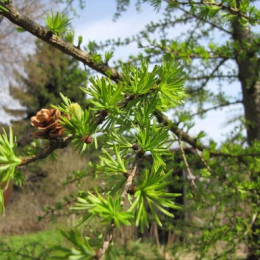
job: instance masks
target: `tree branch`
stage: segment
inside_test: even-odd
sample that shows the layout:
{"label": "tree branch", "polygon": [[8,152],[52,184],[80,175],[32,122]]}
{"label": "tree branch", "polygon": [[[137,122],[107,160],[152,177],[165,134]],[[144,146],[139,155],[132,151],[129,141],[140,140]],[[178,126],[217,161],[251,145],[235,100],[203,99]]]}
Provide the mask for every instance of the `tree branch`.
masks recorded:
{"label": "tree branch", "polygon": [[215,28],[224,32],[231,35],[232,33],[232,32],[225,29],[216,24],[213,23],[201,17],[200,16],[188,11],[183,8],[179,6],[178,9],[182,11],[187,14],[188,14],[197,19],[198,19],[203,22],[208,24],[214,28]]}
{"label": "tree branch", "polygon": [[236,100],[238,101],[223,103],[224,104],[220,104],[216,106],[215,106],[205,109],[202,110],[198,112],[191,114],[191,117],[198,115],[204,114],[212,110],[214,110],[228,106],[238,104],[240,104],[244,101],[240,100]]}
{"label": "tree branch", "polygon": [[[104,75],[109,77],[113,80],[117,82],[122,78],[121,74],[115,69],[110,67],[103,63],[98,63],[94,62],[92,57],[90,54],[75,47],[71,44],[65,41],[61,38],[55,35],[44,27],[38,24],[27,17],[18,12],[12,5],[8,4],[3,4],[6,9],[7,7],[8,11],[1,14],[12,22],[23,28],[27,31],[39,38],[59,49],[65,53],[69,55],[82,62],[91,68]],[[192,146],[202,150],[207,147],[196,142],[196,140],[179,128],[164,115],[157,111],[155,114],[159,122],[163,123],[164,125],[169,127],[170,131],[171,131],[178,136],[181,134],[183,141],[187,142]],[[23,165],[27,164],[32,161],[43,158],[47,157],[47,152],[42,154],[27,160],[28,159],[24,159]],[[50,147],[49,153],[52,151]]]}
{"label": "tree branch", "polygon": [[238,75],[211,75],[209,76],[205,75],[201,75],[203,76],[192,77],[188,78],[189,81],[193,81],[207,79],[210,77],[211,78],[215,78],[219,79],[224,78],[230,78],[230,79],[234,78],[238,78]]}
{"label": "tree branch", "polygon": [[192,186],[200,196],[202,200],[205,204],[209,205],[209,204],[202,195],[199,190],[194,180],[195,178],[195,177],[192,173],[187,160],[182,144],[182,139],[181,141],[182,136],[180,135],[178,140],[184,162],[188,173],[191,187],[191,191],[194,197],[195,197],[195,194],[193,193]]}
{"label": "tree branch", "polygon": [[46,147],[38,153],[38,154],[26,157],[21,157],[22,161],[19,166],[23,166],[38,160],[40,159],[44,159],[45,158],[53,152],[54,150],[64,148],[68,145],[72,138],[71,135],[60,140],[56,139],[52,140],[50,140],[48,146]]}
{"label": "tree branch", "polygon": [[205,87],[211,78],[219,69],[227,60],[227,58],[223,58],[212,71],[206,80],[204,81],[200,87],[190,92],[191,95],[193,93],[199,91]]}
{"label": "tree branch", "polygon": [[115,69],[110,67],[103,63],[99,63],[95,62],[90,54],[77,48],[71,44],[65,41],[61,38],[55,35],[49,30],[30,19],[19,12],[10,4],[2,4],[9,12],[2,12],[2,15],[9,19],[13,23],[23,28],[27,31],[46,42],[55,47],[63,52],[72,56],[76,59],[82,62],[91,68],[109,77],[114,80],[117,80],[121,78],[121,74]]}
{"label": "tree branch", "polygon": [[175,4],[186,6],[184,5],[204,5],[218,7],[223,10],[228,12],[234,15],[245,18],[245,19],[250,20],[250,17],[249,17],[245,14],[240,11],[240,9],[231,7],[229,6],[224,5],[223,2],[218,3],[216,2],[203,1],[203,0],[198,2],[190,1],[185,2],[184,0],[183,2],[176,0],[168,0],[166,1],[170,4],[176,3]]}
{"label": "tree branch", "polygon": [[[179,57],[186,57],[190,59],[204,59],[203,55],[198,54],[194,53],[185,54],[178,51],[172,49],[166,46],[160,45],[158,44],[153,46],[156,47],[165,52],[168,52],[173,54]],[[222,55],[214,54],[214,52],[209,52],[210,54],[210,56],[206,58],[209,59],[220,59],[218,58],[224,59],[226,60],[230,58],[230,57]],[[143,47],[145,47],[144,45]],[[147,47],[149,47],[148,45]]]}
{"label": "tree branch", "polygon": [[192,137],[186,133],[170,120],[163,114],[159,111],[157,111],[154,113],[158,121],[164,125],[165,126],[169,127],[169,130],[173,132],[176,136],[181,136],[183,141],[184,141],[192,146],[192,147],[197,148],[202,151],[202,150],[207,148],[207,147],[197,141],[197,139]]}

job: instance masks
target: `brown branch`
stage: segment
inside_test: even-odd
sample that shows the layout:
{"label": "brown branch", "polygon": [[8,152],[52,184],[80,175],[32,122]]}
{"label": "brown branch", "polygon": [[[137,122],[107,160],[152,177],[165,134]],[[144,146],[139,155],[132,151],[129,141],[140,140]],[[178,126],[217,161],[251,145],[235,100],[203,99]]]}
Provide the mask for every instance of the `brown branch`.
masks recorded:
{"label": "brown branch", "polygon": [[204,203],[208,205],[210,204],[205,200],[205,199],[198,189],[198,188],[194,180],[195,178],[195,177],[192,173],[187,160],[182,144],[181,137],[180,135],[178,140],[184,162],[188,173],[190,182],[189,181],[191,188],[191,192],[193,195],[193,197],[195,197],[195,193],[194,195],[192,187],[194,188],[201,198]]}
{"label": "brown branch", "polygon": [[140,160],[136,159],[127,175],[128,176],[125,184],[124,187],[123,191],[121,195],[121,202],[120,204],[123,208],[125,203],[125,202],[128,192],[131,187],[133,182],[133,178],[134,178],[137,172],[138,166],[138,161]]}
{"label": "brown branch", "polygon": [[[237,159],[242,161],[244,157],[260,157],[260,152],[250,153],[244,153],[235,155],[235,154],[226,153],[219,151],[215,151],[215,152],[208,150],[209,153],[211,157],[217,157],[232,158]],[[191,147],[183,147],[184,152],[192,152],[195,150]],[[169,150],[173,153],[179,153],[180,151],[180,149],[179,148],[176,148]],[[204,149],[208,149],[210,148],[204,147]],[[202,148],[201,152],[203,150]],[[183,139],[182,141],[184,141]],[[199,148],[198,150],[200,150]]]}
{"label": "brown branch", "polygon": [[201,76],[194,77],[190,77],[186,80],[193,81],[197,80],[208,79],[209,77],[211,78],[215,78],[219,79],[224,78],[238,78],[238,75],[210,75],[212,76],[207,75],[203,75]]}
{"label": "brown branch", "polygon": [[212,174],[212,171],[210,167],[200,152],[196,147],[195,150],[197,154],[200,158],[202,162],[208,171]]}
{"label": "brown branch", "polygon": [[[158,44],[157,44],[153,46],[156,47],[163,51],[171,53],[179,57],[186,57],[190,59],[204,59],[203,54],[189,53],[191,54],[186,53],[182,53],[178,51],[171,49],[170,47]],[[232,57],[230,57],[222,55],[216,54],[213,52],[207,52],[211,55],[206,58],[209,59],[217,59],[221,58],[226,60],[227,59]]]}
{"label": "brown branch", "polygon": [[16,10],[11,4],[7,4],[1,3],[9,12],[2,12],[2,15],[9,19],[13,23],[23,28],[27,31],[46,42],[55,47],[63,52],[72,56],[78,60],[82,62],[91,68],[109,77],[114,80],[117,80],[121,78],[121,74],[115,69],[110,67],[103,63],[99,63],[95,62],[90,54],[77,48],[71,44],[65,41],[61,38],[55,35],[49,30],[25,16]]}
{"label": "brown branch", "polygon": [[197,139],[192,137],[186,133],[170,120],[162,113],[159,111],[157,111],[154,113],[158,121],[164,125],[164,126],[169,127],[169,130],[173,132],[177,137],[181,136],[183,141],[184,141],[192,146],[192,147],[197,148],[202,151],[202,150],[207,148],[207,147],[197,141]]}
{"label": "brown branch", "polygon": [[190,15],[197,19],[198,19],[203,22],[208,24],[214,28],[216,28],[226,33],[231,35],[232,33],[232,32],[227,30],[222,27],[220,27],[220,26],[209,21],[203,18],[198,15],[197,15],[194,13],[190,12],[179,6],[178,9],[184,12],[185,13]]}
{"label": "brown branch", "polygon": [[190,1],[184,2],[183,0],[183,2],[176,0],[167,0],[167,1],[169,4],[174,3],[180,5],[184,5],[182,6],[188,5],[192,6],[193,5],[205,5],[219,7],[219,8],[232,14],[235,15],[242,17],[248,20],[250,20],[250,17],[249,17],[245,14],[240,11],[240,9],[224,5],[221,1],[220,3],[214,2],[202,1],[204,0],[197,2]]}
{"label": "brown branch", "polygon": [[21,158],[22,160],[19,166],[23,166],[33,162],[37,160],[46,158],[49,155],[54,151],[57,149],[61,149],[66,147],[70,142],[72,138],[73,137],[69,136],[62,139],[54,139],[49,141],[48,146],[42,149],[38,154],[26,157],[23,157]]}
{"label": "brown branch", "polygon": [[242,102],[242,100],[237,100],[239,101],[229,102],[222,104],[216,106],[201,110],[201,111],[191,114],[191,117],[195,117],[193,116],[204,114],[212,110],[214,110],[228,106],[237,104],[241,104]]}
{"label": "brown branch", "polygon": [[237,158],[239,160],[243,160],[244,157],[260,157],[260,152],[256,153],[250,153],[236,154],[238,155],[233,154],[229,154],[218,151],[214,152],[209,151],[212,157],[213,156],[217,157],[232,158]]}
{"label": "brown branch", "polygon": [[[59,210],[54,209],[56,208],[51,207],[47,209],[44,214],[37,216],[39,219],[39,221],[41,221],[49,215],[53,215]],[[74,200],[69,200],[64,203],[61,205],[61,209],[63,209],[68,206],[77,201],[75,200],[77,199],[72,199]],[[56,214],[55,216],[62,216],[60,213],[60,215]]]}
{"label": "brown branch", "polygon": [[106,238],[102,245],[102,248],[97,251],[95,256],[93,257],[98,260],[102,260],[106,252],[109,247],[109,246],[113,239],[113,233],[115,225],[112,223],[111,223],[108,231],[106,235]]}
{"label": "brown branch", "polygon": [[211,72],[206,80],[204,81],[200,87],[190,92],[191,93],[193,93],[199,91],[205,87],[211,78],[219,69],[227,60],[227,58],[223,58]]}
{"label": "brown branch", "polygon": [[195,177],[192,173],[187,160],[185,153],[183,149],[181,138],[179,138],[179,144],[183,159],[189,176],[189,178],[191,185],[192,186],[194,187],[197,192],[198,190],[197,186],[195,182],[195,180],[194,182]]}

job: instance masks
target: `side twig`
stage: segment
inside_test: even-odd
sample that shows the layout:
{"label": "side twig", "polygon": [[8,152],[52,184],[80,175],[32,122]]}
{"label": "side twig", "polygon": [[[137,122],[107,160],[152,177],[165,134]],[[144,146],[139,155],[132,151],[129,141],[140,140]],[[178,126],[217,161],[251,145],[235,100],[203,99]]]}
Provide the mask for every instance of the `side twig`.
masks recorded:
{"label": "side twig", "polygon": [[182,145],[181,136],[179,136],[179,143],[182,154],[183,159],[187,170],[187,172],[189,176],[190,183],[191,189],[191,191],[194,197],[195,197],[195,193],[194,195],[193,191],[193,187],[200,196],[202,200],[205,204],[209,205],[209,204],[202,195],[198,189],[198,188],[194,180],[195,178],[195,177],[192,173],[186,157],[184,150]]}
{"label": "side twig", "polygon": [[[124,186],[121,196],[121,201],[120,205],[124,208],[127,196],[127,195],[133,183],[133,180],[136,175],[138,171],[138,164],[143,155],[144,154],[140,151],[138,151],[136,155],[135,159],[127,175],[127,179]],[[102,260],[110,244],[113,240],[113,232],[115,227],[114,223],[111,223],[110,225],[101,249],[98,250],[96,254],[95,259],[100,260]]]}

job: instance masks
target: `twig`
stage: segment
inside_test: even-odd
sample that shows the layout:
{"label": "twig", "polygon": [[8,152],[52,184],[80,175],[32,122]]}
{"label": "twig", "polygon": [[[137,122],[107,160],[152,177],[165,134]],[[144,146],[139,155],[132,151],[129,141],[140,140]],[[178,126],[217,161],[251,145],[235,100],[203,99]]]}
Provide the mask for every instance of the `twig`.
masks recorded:
{"label": "twig", "polygon": [[[48,208],[50,209],[46,210],[44,214],[37,216],[39,218],[39,222],[40,221],[45,218],[49,215],[52,214],[50,215],[54,215],[56,210],[52,207],[53,208]],[[76,202],[77,199],[72,199],[74,200],[69,200],[64,203],[61,205],[61,209],[63,209],[73,203]]]}
{"label": "twig", "polygon": [[25,16],[15,9],[12,4],[0,3],[9,11],[0,13],[8,19],[13,23],[23,28],[27,31],[46,42],[55,47],[63,52],[72,56],[76,59],[82,62],[87,65],[91,68],[109,77],[114,80],[117,80],[121,78],[121,74],[115,69],[110,67],[103,63],[98,63],[94,61],[92,57],[88,52],[81,50],[70,43],[57,36],[51,31],[49,30]]}
{"label": "twig", "polygon": [[[209,77],[214,78],[219,78],[217,79],[226,78],[238,78],[238,75],[232,74],[234,75],[212,75]],[[203,75],[201,76],[193,77],[189,77],[188,80],[191,81],[206,79],[210,76],[207,75]]]}
{"label": "twig", "polygon": [[[190,54],[185,53],[185,54],[178,51],[174,50],[169,47],[160,45],[161,44],[158,44],[153,47],[156,47],[162,50],[163,51],[171,53],[179,57],[184,57],[184,56],[191,59],[202,59],[204,58],[203,55],[198,54],[194,53],[190,53]],[[206,58],[211,59],[219,59],[219,58],[223,59],[227,59],[230,57],[226,56],[215,54],[212,52],[211,52],[209,57]]]}
{"label": "twig", "polygon": [[40,151],[38,154],[26,157],[23,157],[21,158],[22,160],[19,166],[23,166],[33,162],[37,160],[45,158],[55,150],[58,149],[64,148],[68,145],[72,138],[71,135],[60,140],[50,140],[50,141],[47,147]]}
{"label": "twig", "polygon": [[197,186],[195,182],[195,180],[194,182],[195,177],[192,173],[187,160],[185,153],[182,146],[181,137],[179,140],[179,143],[183,159],[188,173],[190,182],[191,182],[191,184],[196,190],[197,192],[198,190]]}
{"label": "twig", "polygon": [[128,176],[125,184],[124,187],[123,191],[121,195],[121,201],[120,205],[123,207],[124,207],[125,201],[129,190],[132,185],[133,181],[133,179],[135,176],[137,172],[138,166],[138,160],[135,160],[135,161],[130,171],[128,172]]}
{"label": "twig", "polygon": [[232,33],[232,32],[225,29],[226,28],[220,27],[220,26],[209,21],[205,19],[200,16],[195,14],[195,13],[190,12],[179,6],[178,5],[178,9],[182,11],[187,14],[191,15],[193,17],[202,21],[203,22],[208,24],[214,28],[216,28],[226,33],[231,35]]}
{"label": "twig", "polygon": [[200,158],[207,170],[211,173],[212,173],[212,171],[210,167],[207,163],[203,156],[202,156],[200,152],[196,147],[195,150],[197,154]]}
{"label": "twig", "polygon": [[181,138],[181,136],[179,136],[179,143],[182,154],[183,159],[188,173],[191,187],[191,191],[194,197],[195,197],[195,194],[193,192],[192,187],[195,189],[200,196],[202,200],[205,204],[209,205],[209,204],[202,195],[198,189],[198,188],[194,180],[195,178],[195,177],[192,173],[187,160],[185,153],[183,149]]}
{"label": "twig", "polygon": [[242,102],[242,100],[236,100],[238,101],[230,102],[229,102],[222,104],[216,106],[201,110],[201,111],[191,114],[191,117],[195,117],[193,116],[204,114],[212,110],[214,110],[228,106],[232,105],[241,104]]}
{"label": "twig", "polygon": [[257,215],[259,214],[255,213],[254,213],[251,220],[249,228],[248,228],[244,234],[244,236],[248,236],[246,235],[248,234],[250,229],[251,229],[257,218]]}
{"label": "twig", "polygon": [[237,15],[244,18],[248,20],[250,20],[250,17],[249,17],[245,14],[241,12],[238,8],[234,8],[229,6],[224,5],[221,1],[220,3],[215,2],[203,1],[203,0],[198,2],[190,1],[183,2],[176,0],[167,0],[168,3],[174,3],[185,6],[186,5],[203,5],[214,6],[219,7],[219,8],[228,12],[234,15]]}
{"label": "twig", "polygon": [[207,85],[211,78],[219,69],[227,60],[229,58],[225,57],[224,57],[211,72],[206,79],[199,88],[195,89],[189,93],[191,93],[191,94],[195,92],[197,92],[201,90]]}
{"label": "twig", "polygon": [[102,245],[102,248],[98,250],[95,256],[93,257],[98,260],[102,260],[106,252],[109,247],[109,246],[113,239],[113,233],[115,225],[112,223],[111,222],[109,229],[107,233],[106,238]]}
{"label": "twig", "polygon": [[154,113],[158,121],[164,125],[165,126],[169,127],[169,130],[173,132],[177,137],[181,136],[183,141],[184,141],[192,146],[192,147],[197,148],[202,151],[203,150],[207,148],[207,147],[197,141],[197,139],[192,137],[186,133],[170,120],[164,114],[159,111],[155,111]]}
{"label": "twig", "polygon": [[[128,192],[131,187],[133,183],[133,180],[138,170],[138,164],[140,159],[143,155],[142,151],[138,150],[134,161],[131,168],[128,172],[127,177],[121,196],[121,201],[120,206],[121,204],[122,208],[124,207]],[[113,239],[113,232],[115,227],[114,223],[111,223],[109,229],[107,233],[106,238],[103,243],[102,248],[98,250],[96,254],[95,259],[100,260],[102,260],[109,246]]]}

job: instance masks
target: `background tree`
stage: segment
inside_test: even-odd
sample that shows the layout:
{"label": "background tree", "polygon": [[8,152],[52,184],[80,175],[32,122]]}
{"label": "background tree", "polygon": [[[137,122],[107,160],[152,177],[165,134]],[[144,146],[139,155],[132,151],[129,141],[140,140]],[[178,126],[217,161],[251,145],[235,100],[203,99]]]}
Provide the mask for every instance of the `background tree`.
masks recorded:
{"label": "background tree", "polygon": [[17,85],[10,85],[10,93],[14,98],[19,100],[21,104],[26,107],[27,119],[34,115],[35,115],[37,111],[44,107],[48,107],[52,104],[61,102],[60,92],[69,97],[73,101],[79,100],[80,103],[85,104],[87,101],[80,88],[86,86],[87,78],[87,73],[79,67],[79,62],[71,57],[65,54],[53,47],[37,39],[35,54],[29,55],[24,64],[24,73],[16,72],[16,79]]}
{"label": "background tree", "polygon": [[[74,101],[79,100],[84,107],[87,102],[85,97],[80,88],[86,86],[87,78],[87,73],[79,67],[79,62],[76,60],[42,41],[37,40],[35,53],[28,56],[28,57],[24,62],[24,70],[22,73],[18,71],[14,72],[16,76],[15,85],[10,85],[10,93],[13,98],[19,101],[21,105],[25,107],[25,120],[14,121],[13,124],[19,137],[19,143],[27,144],[33,137],[27,134],[24,137],[23,132],[30,132],[30,128],[28,124],[28,119],[37,113],[36,112],[42,108],[50,107],[51,104],[57,104],[61,102],[60,91],[70,98]],[[9,110],[10,114],[16,111]]]}
{"label": "background tree", "polygon": [[[17,26],[11,25],[4,17],[0,15],[0,57],[1,61],[0,68],[0,85],[2,100],[0,106],[4,120],[1,115],[0,123],[6,122],[10,122],[10,119],[15,119],[16,116],[22,114],[16,112],[9,120],[5,118],[11,117],[4,111],[18,107],[22,110],[8,95],[8,87],[9,83],[14,84],[13,78],[15,78],[13,72],[16,70],[21,71],[24,65],[24,61],[28,54],[32,54],[35,47],[35,42],[32,36],[27,33],[20,34],[17,30]],[[44,12],[48,12],[54,5],[56,9],[68,14],[72,12],[76,13],[74,0],[70,1],[65,0],[47,1],[38,0],[40,1],[26,0],[14,0],[13,3],[17,6],[18,10],[32,18],[36,21],[40,21],[44,17]],[[79,0],[79,4],[82,8],[85,4]],[[18,47],[22,45],[27,46],[23,48]],[[11,103],[16,105],[10,106]]]}

